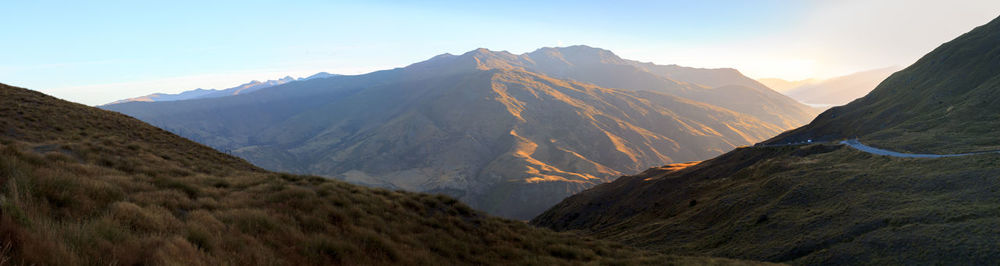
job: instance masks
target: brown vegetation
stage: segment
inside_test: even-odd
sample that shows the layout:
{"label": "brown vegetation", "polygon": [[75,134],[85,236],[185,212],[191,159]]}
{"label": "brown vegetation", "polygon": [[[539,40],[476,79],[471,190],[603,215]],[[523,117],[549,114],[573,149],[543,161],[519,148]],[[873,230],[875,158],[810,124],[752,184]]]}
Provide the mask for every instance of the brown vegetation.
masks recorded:
{"label": "brown vegetation", "polygon": [[990,154],[962,157],[934,159],[897,158],[873,155],[838,145],[815,144],[801,147],[793,146],[742,148],[697,165],[682,169],[654,168],[635,176],[624,177],[573,196],[536,218],[532,223],[561,231],[570,230],[597,238],[621,241],[628,245],[674,254],[727,257],[807,265],[822,264],[994,264],[1000,260],[1000,248],[995,244],[1000,230],[1000,185],[996,182],[1000,172],[1000,155]]}
{"label": "brown vegetation", "polygon": [[0,84],[0,243],[0,264],[77,265],[124,265],[147,264],[193,265],[236,265],[509,264],[586,264],[739,263],[727,260],[667,256],[636,250],[613,243],[531,227],[525,223],[490,217],[445,196],[371,189],[315,177],[290,175],[263,171],[234,157],[217,152],[122,115],[57,100],[43,94]]}

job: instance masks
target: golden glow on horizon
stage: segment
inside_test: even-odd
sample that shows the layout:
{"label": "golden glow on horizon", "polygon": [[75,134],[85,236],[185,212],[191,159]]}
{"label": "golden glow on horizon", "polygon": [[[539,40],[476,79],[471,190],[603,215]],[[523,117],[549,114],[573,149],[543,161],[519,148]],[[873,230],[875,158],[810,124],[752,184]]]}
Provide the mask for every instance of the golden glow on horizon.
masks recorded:
{"label": "golden glow on horizon", "polygon": [[[827,73],[822,73],[819,71],[823,66],[819,64],[816,60],[806,59],[779,59],[774,60],[759,62],[758,65],[750,67],[754,72],[765,73],[781,73],[777,77],[789,80],[800,80],[812,78],[826,78]],[[763,74],[743,73],[754,78],[769,78],[767,77],[756,77]]]}

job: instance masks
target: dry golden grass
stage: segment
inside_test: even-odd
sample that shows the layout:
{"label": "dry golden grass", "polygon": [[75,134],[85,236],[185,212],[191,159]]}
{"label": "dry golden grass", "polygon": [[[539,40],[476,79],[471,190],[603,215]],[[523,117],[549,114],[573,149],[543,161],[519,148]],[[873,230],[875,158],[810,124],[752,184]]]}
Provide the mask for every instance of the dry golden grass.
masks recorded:
{"label": "dry golden grass", "polygon": [[729,264],[742,262],[718,259],[677,257],[636,250],[618,244],[532,227],[524,223],[487,216],[445,196],[366,188],[321,178],[274,173],[261,170],[237,158],[220,153],[122,115],[61,101],[36,92],[0,85],[0,244],[0,264],[73,265],[370,265],[393,264],[434,265],[475,264]]}

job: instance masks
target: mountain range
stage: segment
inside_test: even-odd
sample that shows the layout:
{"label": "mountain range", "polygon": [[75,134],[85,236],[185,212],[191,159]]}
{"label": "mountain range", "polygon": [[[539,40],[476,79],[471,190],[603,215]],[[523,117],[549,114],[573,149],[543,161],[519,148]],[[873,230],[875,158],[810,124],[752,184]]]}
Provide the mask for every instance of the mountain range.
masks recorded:
{"label": "mountain range", "polygon": [[519,55],[480,48],[461,55],[444,54],[406,67],[360,75],[297,81],[235,96],[164,102],[131,102],[100,107],[133,116],[174,133],[243,158],[268,169],[321,175],[354,183],[395,189],[448,194],[490,214],[519,219],[529,219],[567,196],[625,174],[663,163],[705,159],[743,145],[748,145],[804,123],[813,117],[816,111],[774,91],[732,69],[702,69],[628,61],[606,50],[584,46],[545,48]]}
{"label": "mountain range", "polygon": [[1000,17],[936,48],[910,66],[888,77],[866,96],[822,113],[812,122],[751,147],[739,148],[710,160],[658,167],[590,189],[568,198],[532,220],[532,224],[621,242],[644,249],[679,254],[728,257],[796,264],[852,265],[857,264],[963,264],[970,265],[993,264],[1000,260],[1000,246],[996,246],[1000,225],[1000,182],[1000,155],[994,152],[959,156],[914,158],[878,154],[841,144],[846,139],[896,152],[946,155],[1000,150],[1000,139],[995,131],[1000,127],[1000,36]]}
{"label": "mountain range", "polygon": [[231,88],[218,90],[214,89],[202,89],[200,88],[175,94],[158,93],[115,101],[105,105],[111,105],[132,102],[153,102],[172,101],[187,100],[205,98],[212,98],[229,96],[248,93],[258,90],[275,86],[295,81],[310,80],[310,79],[334,77],[339,75],[321,72],[304,78],[294,78],[290,76],[275,80],[260,81],[254,80],[244,84]]}

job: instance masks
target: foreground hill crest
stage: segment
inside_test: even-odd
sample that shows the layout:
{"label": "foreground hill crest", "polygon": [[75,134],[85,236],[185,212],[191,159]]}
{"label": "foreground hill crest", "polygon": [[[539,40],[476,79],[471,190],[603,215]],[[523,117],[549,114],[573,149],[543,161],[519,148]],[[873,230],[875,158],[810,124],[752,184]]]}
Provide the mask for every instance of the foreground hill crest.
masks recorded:
{"label": "foreground hill crest", "polygon": [[372,265],[423,263],[455,265],[512,264],[574,265],[590,263],[611,264],[713,263],[740,264],[744,262],[722,259],[668,256],[607,242],[531,227],[522,222],[493,218],[445,196],[366,188],[324,178],[267,172],[238,159],[123,115],[64,101],[33,91],[0,84],[0,177],[0,262],[22,265]]}

